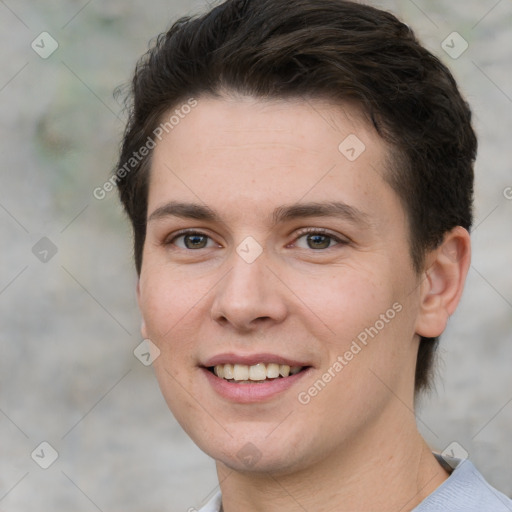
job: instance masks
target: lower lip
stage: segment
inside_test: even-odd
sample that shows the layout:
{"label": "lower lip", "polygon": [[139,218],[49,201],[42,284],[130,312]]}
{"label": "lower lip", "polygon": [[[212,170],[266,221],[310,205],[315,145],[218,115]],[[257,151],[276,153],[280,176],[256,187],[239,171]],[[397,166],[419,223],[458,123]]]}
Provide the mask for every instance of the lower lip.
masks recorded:
{"label": "lower lip", "polygon": [[265,401],[287,390],[302,379],[312,368],[308,368],[298,373],[285,378],[279,378],[262,382],[257,382],[254,384],[243,383],[237,384],[218,377],[206,368],[200,368],[203,372],[213,389],[220,395],[228,400],[240,403],[253,403]]}

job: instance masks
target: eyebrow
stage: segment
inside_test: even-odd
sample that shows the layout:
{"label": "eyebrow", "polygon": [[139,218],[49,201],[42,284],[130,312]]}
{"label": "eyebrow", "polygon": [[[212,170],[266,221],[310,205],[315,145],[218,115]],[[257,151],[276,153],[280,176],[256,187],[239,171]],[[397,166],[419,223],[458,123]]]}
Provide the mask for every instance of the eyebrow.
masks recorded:
{"label": "eyebrow", "polygon": [[[300,218],[317,217],[338,217],[355,224],[368,227],[371,224],[368,215],[364,212],[343,202],[336,201],[332,202],[317,202],[297,203],[278,207],[273,211],[272,220],[272,225],[274,226],[280,223]],[[148,223],[152,221],[172,216],[191,219],[215,222],[221,222],[220,215],[209,207],[202,204],[173,201],[171,201],[155,209],[148,218]]]}

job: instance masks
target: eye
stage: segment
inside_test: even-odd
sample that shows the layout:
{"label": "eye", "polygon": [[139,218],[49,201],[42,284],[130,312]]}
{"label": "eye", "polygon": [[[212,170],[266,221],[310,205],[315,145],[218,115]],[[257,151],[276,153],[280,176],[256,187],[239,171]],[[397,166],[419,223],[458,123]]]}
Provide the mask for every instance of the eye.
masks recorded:
{"label": "eye", "polygon": [[[165,241],[165,245],[176,245],[179,249],[190,250],[202,249],[212,247],[216,245],[210,238],[209,236],[201,232],[193,231],[181,231],[173,236],[173,237]],[[207,243],[210,242],[210,245]]]}
{"label": "eye", "polygon": [[318,250],[327,249],[335,245],[345,245],[349,243],[347,240],[344,240],[328,232],[324,229],[316,228],[307,228],[299,232],[295,243],[301,239],[305,239],[307,245],[299,248]]}
{"label": "eye", "polygon": [[[346,245],[350,242],[335,235],[322,228],[307,228],[302,230],[297,234],[294,244],[303,249],[322,250],[328,249],[335,245]],[[187,250],[196,250],[210,248],[215,246],[219,247],[207,234],[197,231],[189,230],[185,230],[177,233],[165,241],[165,245],[174,245],[180,249]],[[301,239],[305,239],[305,244],[296,243]]]}

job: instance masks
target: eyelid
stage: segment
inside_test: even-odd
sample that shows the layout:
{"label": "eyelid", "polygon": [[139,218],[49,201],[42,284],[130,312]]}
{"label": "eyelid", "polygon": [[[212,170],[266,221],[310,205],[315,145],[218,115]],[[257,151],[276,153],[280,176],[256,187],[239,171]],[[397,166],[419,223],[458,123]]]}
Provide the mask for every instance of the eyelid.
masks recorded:
{"label": "eyelid", "polygon": [[305,235],[310,234],[319,234],[327,236],[331,238],[340,244],[348,244],[352,241],[348,237],[340,235],[331,231],[330,231],[325,228],[309,227],[307,228],[303,228],[298,231],[294,236],[294,241],[300,238]]}
{"label": "eyelid", "polygon": [[[337,242],[336,245],[346,245],[352,242],[348,237],[339,235],[324,228],[314,227],[306,227],[298,230],[294,235],[293,243],[303,236],[309,234],[318,234],[327,236]],[[185,235],[195,235],[204,236],[215,242],[217,244],[210,235],[199,229],[190,228],[186,228],[173,233],[164,239],[163,245],[170,245],[178,238]],[[182,250],[194,251],[194,249],[184,249]],[[318,252],[323,252],[323,250]]]}
{"label": "eyelid", "polygon": [[185,235],[195,235],[204,236],[208,238],[218,244],[209,234],[199,229],[190,228],[186,228],[173,233],[163,239],[162,245],[170,245],[178,238]]}

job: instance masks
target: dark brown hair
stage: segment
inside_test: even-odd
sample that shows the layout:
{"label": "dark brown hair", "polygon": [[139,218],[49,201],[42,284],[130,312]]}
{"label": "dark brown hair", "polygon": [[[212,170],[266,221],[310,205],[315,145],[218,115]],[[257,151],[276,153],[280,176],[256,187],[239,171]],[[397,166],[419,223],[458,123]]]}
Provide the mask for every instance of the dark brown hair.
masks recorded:
{"label": "dark brown hair", "polygon": [[[201,96],[220,96],[225,90],[261,98],[323,98],[339,103],[346,101],[356,102],[391,150],[386,178],[399,196],[409,219],[411,258],[417,273],[422,270],[425,252],[439,245],[446,232],[458,225],[469,230],[472,223],[473,165],[476,155],[477,141],[471,125],[471,112],[448,69],[418,42],[411,29],[390,13],[365,5],[343,0],[228,0],[199,17],[184,17],[174,23],[168,32],[160,34],[150,49],[137,64],[128,101],[129,117],[115,174],[121,200],[133,226],[135,266],[140,274],[146,230],[147,202],[151,154],[133,161],[134,154],[154,139],[157,126],[171,109]],[[416,392],[430,387],[433,361],[438,342],[438,338],[422,338],[417,359],[415,387]]]}

